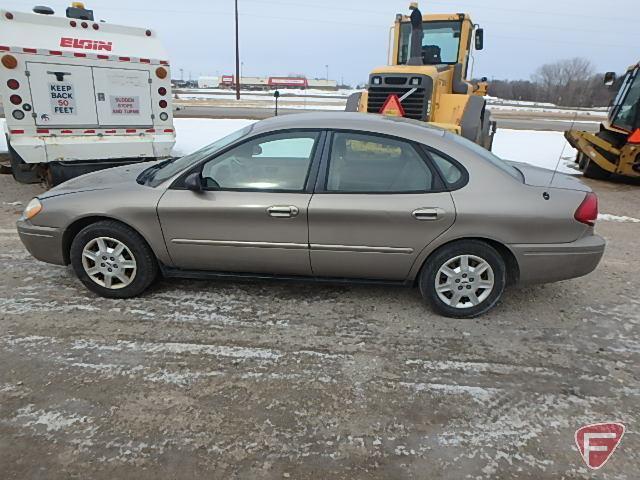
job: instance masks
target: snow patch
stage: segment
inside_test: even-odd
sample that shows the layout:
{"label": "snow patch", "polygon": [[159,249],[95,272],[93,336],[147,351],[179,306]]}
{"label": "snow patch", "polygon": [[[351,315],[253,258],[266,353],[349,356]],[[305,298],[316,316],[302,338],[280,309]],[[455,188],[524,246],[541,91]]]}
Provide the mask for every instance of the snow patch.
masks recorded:
{"label": "snow patch", "polygon": [[507,160],[526,163],[539,167],[554,170],[558,164],[558,172],[576,174],[576,169],[571,167],[574,163],[575,151],[568,143],[564,137],[564,132],[523,130],[497,129],[494,139],[492,152],[499,157]]}
{"label": "snow patch", "polygon": [[603,213],[598,215],[598,220],[625,223],[640,223],[640,219],[632,217],[626,216],[621,216],[610,214]]}
{"label": "snow patch", "polygon": [[460,395],[462,394],[471,396],[476,401],[484,402],[495,396],[499,389],[453,384],[426,383],[404,382],[400,382],[399,384],[404,387],[412,390],[418,393],[423,392],[428,392],[441,393],[455,395]]}
{"label": "snow patch", "polygon": [[254,348],[231,346],[223,346],[203,344],[183,343],[163,343],[119,341],[115,344],[109,345],[99,343],[92,340],[75,340],[72,344],[70,348],[74,350],[125,351],[138,351],[153,354],[157,353],[186,354],[196,354],[227,357],[243,359],[276,360],[281,357],[281,353],[273,350]]}
{"label": "snow patch", "polygon": [[195,118],[177,118],[173,120],[176,133],[176,143],[171,154],[175,156],[182,156],[193,152],[217,140],[246,126],[255,122],[255,120],[241,119],[217,119]]}
{"label": "snow patch", "polygon": [[18,410],[15,420],[21,423],[26,427],[41,425],[45,427],[47,432],[57,431],[68,428],[74,424],[87,421],[86,417],[82,417],[74,414],[66,414],[58,411],[34,410],[34,405],[31,404]]}

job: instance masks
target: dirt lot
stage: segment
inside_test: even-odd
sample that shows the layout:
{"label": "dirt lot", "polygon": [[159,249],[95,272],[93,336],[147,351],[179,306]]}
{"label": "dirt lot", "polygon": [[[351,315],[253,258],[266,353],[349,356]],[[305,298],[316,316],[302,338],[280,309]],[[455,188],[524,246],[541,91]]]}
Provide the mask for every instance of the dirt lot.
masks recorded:
{"label": "dirt lot", "polygon": [[[609,242],[605,258],[597,271],[582,279],[507,291],[503,302],[487,316],[471,321],[440,318],[426,309],[416,291],[401,288],[186,281],[160,282],[147,297],[131,301],[98,299],[82,287],[68,269],[36,262],[24,251],[13,226],[22,209],[40,187],[19,185],[7,176],[0,176],[0,467],[4,479],[55,478],[209,478],[232,479],[268,478],[591,479],[636,479],[640,468],[640,295],[639,223],[600,221],[597,229]],[[585,468],[574,443],[574,430],[582,424],[613,420],[625,423],[628,430],[618,450],[597,476]],[[601,199],[601,212],[640,218],[640,186],[591,182]]]}

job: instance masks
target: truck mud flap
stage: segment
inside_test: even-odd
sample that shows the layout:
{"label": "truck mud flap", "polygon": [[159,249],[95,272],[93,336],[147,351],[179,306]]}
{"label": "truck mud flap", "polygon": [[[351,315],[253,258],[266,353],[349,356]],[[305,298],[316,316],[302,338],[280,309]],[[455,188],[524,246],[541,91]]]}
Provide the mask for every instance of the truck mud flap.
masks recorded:
{"label": "truck mud flap", "polygon": [[[7,136],[7,144],[9,155],[9,161],[10,169],[9,173],[11,173],[16,181],[20,183],[28,184],[41,183],[41,177],[37,164],[27,164],[11,145],[11,144]],[[3,174],[7,168],[3,167]]]}

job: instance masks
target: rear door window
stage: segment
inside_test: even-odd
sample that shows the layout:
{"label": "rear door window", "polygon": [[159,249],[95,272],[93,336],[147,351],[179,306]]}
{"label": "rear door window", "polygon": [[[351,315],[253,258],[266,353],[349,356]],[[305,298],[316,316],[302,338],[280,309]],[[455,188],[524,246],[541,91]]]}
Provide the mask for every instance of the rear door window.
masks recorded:
{"label": "rear door window", "polygon": [[423,159],[410,143],[377,135],[346,132],[338,132],[333,135],[326,186],[326,190],[330,192],[359,193],[399,193],[432,191],[434,185],[434,175]]}

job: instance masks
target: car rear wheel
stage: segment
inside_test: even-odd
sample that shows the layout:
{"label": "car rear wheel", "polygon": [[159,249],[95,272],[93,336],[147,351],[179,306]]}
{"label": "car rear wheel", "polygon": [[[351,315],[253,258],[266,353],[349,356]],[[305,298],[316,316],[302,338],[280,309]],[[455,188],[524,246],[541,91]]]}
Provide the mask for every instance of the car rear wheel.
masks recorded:
{"label": "car rear wheel", "polygon": [[88,289],[104,297],[111,298],[127,298],[139,295],[154,281],[158,273],[158,267],[154,254],[141,236],[131,228],[118,222],[112,221],[102,221],[87,226],[77,234],[72,243],[70,251],[70,260],[76,275]]}
{"label": "car rear wheel", "polygon": [[422,295],[431,305],[436,312],[445,316],[459,318],[471,318],[482,314],[494,307],[503,293],[506,281],[506,265],[501,255],[491,246],[483,242],[475,240],[463,240],[446,245],[434,253],[420,275],[419,286]]}

